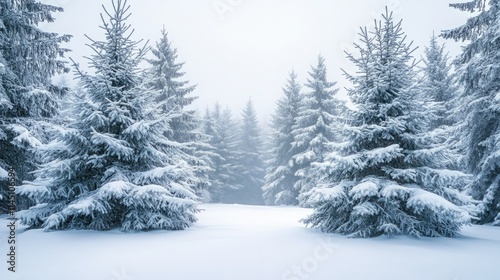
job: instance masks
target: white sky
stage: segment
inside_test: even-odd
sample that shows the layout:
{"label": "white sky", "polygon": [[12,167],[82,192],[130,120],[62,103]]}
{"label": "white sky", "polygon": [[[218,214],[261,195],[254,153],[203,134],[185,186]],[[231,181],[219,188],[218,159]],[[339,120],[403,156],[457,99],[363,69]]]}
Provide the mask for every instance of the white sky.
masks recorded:
{"label": "white sky", "polygon": [[[342,50],[352,50],[352,44],[357,38],[356,34],[360,26],[372,26],[374,17],[379,16],[387,6],[393,10],[397,20],[403,19],[403,30],[419,49],[415,54],[419,58],[432,33],[460,26],[470,15],[448,7],[449,0],[352,0],[348,1],[320,0],[129,0],[132,16],[129,22],[135,30],[134,39],[149,39],[152,46],[159,39],[161,27],[165,26],[174,45],[178,50],[179,61],[185,61],[186,78],[198,86],[194,94],[200,97],[194,106],[202,109],[218,100],[223,105],[228,105],[238,117],[247,100],[251,97],[262,121],[267,122],[269,114],[274,111],[276,101],[282,94],[282,89],[292,67],[299,75],[299,79],[304,83],[311,64],[315,64],[320,52],[326,59],[329,80],[338,82],[342,94],[345,86],[349,86],[342,75],[340,68],[348,70],[353,69]],[[111,0],[42,0],[42,2],[63,7],[65,12],[56,14],[56,23],[41,26],[45,30],[74,35],[73,40],[65,46],[73,50],[68,56],[83,65],[87,63],[83,56],[92,54],[84,33],[95,39],[103,39],[103,31],[99,28],[102,9],[101,4],[110,7]],[[451,41],[445,41],[451,54],[458,54],[459,46]],[[216,6],[223,8],[217,11]]]}

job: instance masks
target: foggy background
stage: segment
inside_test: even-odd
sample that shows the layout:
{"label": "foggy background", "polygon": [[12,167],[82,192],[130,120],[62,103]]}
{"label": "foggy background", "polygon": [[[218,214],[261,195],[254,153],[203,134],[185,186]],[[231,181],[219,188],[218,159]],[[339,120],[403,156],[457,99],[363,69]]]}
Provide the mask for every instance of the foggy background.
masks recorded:
{"label": "foggy background", "polygon": [[[419,59],[433,32],[438,36],[442,30],[450,29],[461,25],[470,14],[448,7],[450,0],[361,0],[343,1],[321,0],[187,0],[128,0],[132,14],[129,22],[135,30],[133,40],[145,39],[152,47],[160,36],[160,31],[164,25],[171,41],[178,51],[178,62],[185,61],[183,69],[187,74],[183,77],[198,87],[192,95],[200,97],[193,105],[202,111],[218,101],[224,106],[229,106],[237,118],[247,100],[251,97],[262,125],[267,125],[289,73],[293,69],[298,73],[300,82],[305,82],[311,64],[316,64],[319,53],[325,57],[330,81],[336,81],[341,95],[345,95],[344,87],[349,85],[342,75],[341,67],[351,73],[353,68],[343,51],[353,51],[353,44],[358,38],[357,34],[360,26],[372,27],[374,18],[380,18],[386,6],[394,12],[396,20],[403,19],[403,30],[418,49],[414,56]],[[111,9],[111,0],[45,0],[44,3],[57,5],[65,9],[64,13],[55,13],[56,20],[53,24],[42,23],[41,29],[74,36],[69,44],[63,45],[73,50],[67,55],[84,67],[88,62],[83,57],[93,53],[86,45],[89,41],[84,34],[95,40],[103,40],[104,32],[100,29],[102,4]],[[460,50],[459,44],[452,41],[439,39],[445,43],[452,57]]]}

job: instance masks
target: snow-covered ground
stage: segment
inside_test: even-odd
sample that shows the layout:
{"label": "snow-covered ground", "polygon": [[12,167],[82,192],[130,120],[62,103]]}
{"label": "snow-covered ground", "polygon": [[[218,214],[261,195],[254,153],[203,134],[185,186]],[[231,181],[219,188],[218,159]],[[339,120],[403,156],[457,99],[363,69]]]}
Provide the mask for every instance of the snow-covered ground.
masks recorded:
{"label": "snow-covered ground", "polygon": [[[143,233],[123,233],[117,230],[105,232],[87,231],[70,231],[44,232],[40,230],[24,231],[20,227],[17,234],[17,273],[10,273],[4,260],[0,266],[0,279],[37,280],[41,279],[62,280],[200,280],[272,280],[334,279],[461,280],[500,279],[500,227],[476,226],[463,228],[462,237],[453,239],[443,238],[425,238],[418,240],[405,237],[364,239],[350,239],[340,236],[322,233],[303,226],[298,220],[308,215],[311,210],[291,207],[270,207],[214,204],[201,206],[206,210],[199,214],[199,222],[189,229],[175,232],[158,231]],[[0,248],[2,259],[6,260],[8,227],[6,219],[1,219]]]}

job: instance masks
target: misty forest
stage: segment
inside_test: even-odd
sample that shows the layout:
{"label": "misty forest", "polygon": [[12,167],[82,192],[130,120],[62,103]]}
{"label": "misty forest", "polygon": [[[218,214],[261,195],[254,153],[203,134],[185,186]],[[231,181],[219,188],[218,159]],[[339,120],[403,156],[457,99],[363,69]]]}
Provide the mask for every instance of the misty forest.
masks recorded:
{"label": "misty forest", "polygon": [[[168,37],[168,30],[158,29],[161,40],[148,44],[131,36],[133,29],[127,22],[131,15],[126,0],[115,0],[103,10],[101,28],[106,40],[98,41],[88,38],[93,55],[86,58],[91,66],[89,73],[64,57],[69,50],[62,47],[72,36],[45,32],[36,26],[41,22],[53,20],[53,13],[62,12],[62,8],[31,1],[0,1],[1,35],[0,72],[0,174],[6,183],[8,168],[15,170],[17,219],[29,228],[106,230],[119,227],[122,231],[173,230],[185,229],[197,221],[198,203],[231,203],[261,205],[295,205],[315,209],[302,223],[322,231],[357,237],[373,237],[381,235],[438,236],[453,237],[460,233],[461,227],[470,223],[500,225],[500,59],[499,55],[500,2],[496,0],[451,4],[453,8],[476,14],[461,26],[430,36],[424,57],[415,57],[411,38],[406,38],[403,22],[389,10],[372,26],[360,27],[355,52],[345,54],[357,71],[343,73],[351,86],[341,89],[329,78],[324,58],[320,55],[311,64],[305,84],[300,84],[294,71],[283,77],[282,97],[277,101],[270,125],[260,123],[251,98],[240,112],[234,112],[219,103],[206,105],[206,111],[193,110],[190,106],[197,99],[195,83],[184,79],[183,62],[177,60],[177,50]],[[449,57],[444,45],[438,43],[438,37],[468,42],[458,57]],[[54,82],[54,75],[73,71],[79,86],[69,87]],[[7,185],[1,184],[2,213],[7,213]],[[341,90],[346,90],[348,101],[338,97]]]}

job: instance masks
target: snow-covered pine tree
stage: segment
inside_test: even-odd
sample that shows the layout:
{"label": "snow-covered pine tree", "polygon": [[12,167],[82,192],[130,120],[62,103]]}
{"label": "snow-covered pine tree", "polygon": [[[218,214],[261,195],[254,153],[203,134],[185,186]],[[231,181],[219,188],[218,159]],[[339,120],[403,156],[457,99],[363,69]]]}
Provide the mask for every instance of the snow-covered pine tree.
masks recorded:
{"label": "snow-covered pine tree", "polygon": [[308,197],[307,192],[316,186],[318,173],[314,166],[317,163],[322,163],[325,155],[328,150],[329,143],[337,141],[338,133],[339,115],[342,110],[343,103],[335,96],[339,89],[334,89],[336,82],[329,82],[327,79],[327,70],[323,56],[318,56],[318,61],[316,66],[312,66],[306,86],[310,91],[304,94],[298,115],[295,120],[292,133],[294,140],[292,144],[292,149],[297,153],[292,157],[297,170],[295,174],[298,177],[294,187],[299,193],[299,203],[303,206],[309,206],[307,201]]}
{"label": "snow-covered pine tree", "polygon": [[68,71],[66,63],[59,59],[69,50],[61,47],[61,43],[70,41],[71,35],[59,35],[55,33],[45,32],[37,27],[42,22],[54,22],[53,12],[63,12],[62,8],[44,4],[33,0],[0,0],[0,38],[2,78],[2,104],[7,110],[2,110],[2,114],[18,117],[50,117],[57,113],[57,102],[53,95],[59,93],[51,82],[51,78],[56,74]]}
{"label": "snow-covered pine tree", "polygon": [[104,9],[105,15],[101,14],[102,26],[106,36],[105,41],[92,41],[90,45],[95,52],[90,58],[90,66],[96,70],[94,75],[83,73],[75,66],[85,93],[80,103],[76,105],[75,112],[78,116],[69,128],[61,132],[57,139],[43,147],[44,163],[36,172],[36,179],[25,183],[17,189],[19,194],[29,196],[37,202],[36,206],[18,213],[21,223],[33,228],[58,229],[88,229],[105,230],[120,226],[123,231],[163,229],[184,229],[196,221],[196,197],[190,187],[198,183],[192,168],[185,162],[181,144],[166,137],[172,115],[160,111],[162,103],[158,104],[152,100],[157,93],[140,84],[141,77],[138,67],[147,49],[138,47],[139,42],[130,39],[131,32],[126,21],[129,17],[127,0],[112,0],[113,12]]}
{"label": "snow-covered pine tree", "polygon": [[263,187],[263,197],[267,205],[278,205],[282,204],[289,205],[297,205],[299,192],[294,186],[297,180],[295,174],[296,170],[293,158],[295,154],[292,148],[292,144],[294,140],[292,132],[295,124],[295,119],[297,118],[301,102],[301,87],[297,80],[297,75],[292,70],[286,85],[283,89],[284,96],[278,100],[274,115],[272,117],[272,122],[271,143],[272,147],[271,154],[271,159],[265,175],[265,184]]}
{"label": "snow-covered pine tree", "polygon": [[423,59],[424,66],[421,68],[424,75],[421,87],[427,95],[435,103],[435,119],[431,121],[431,128],[436,128],[442,125],[450,125],[454,124],[453,117],[453,113],[455,106],[454,102],[458,92],[458,88],[451,72],[451,65],[449,62],[449,57],[445,50],[445,46],[438,43],[437,38],[433,33],[429,43],[429,46],[425,48],[425,55]]}
{"label": "snow-covered pine tree", "polygon": [[[23,180],[33,178],[30,173],[35,167],[37,157],[33,154],[33,150],[50,137],[51,125],[50,119],[58,112],[57,100],[64,91],[52,84],[51,79],[54,74],[64,72],[68,70],[61,58],[68,50],[61,47],[62,43],[69,41],[70,35],[59,35],[55,33],[45,32],[37,26],[41,23],[49,23],[54,21],[53,13],[62,11],[62,8],[44,4],[34,0],[0,0],[0,148],[0,168],[5,169],[12,167],[15,171],[17,185]],[[21,200],[17,202],[20,209],[28,206],[29,202]],[[0,188],[0,194],[6,192],[5,183]]]}
{"label": "snow-covered pine tree", "polygon": [[[217,169],[220,163],[224,160],[220,155],[217,148],[212,145],[216,138],[216,127],[215,120],[209,108],[207,107],[201,121],[200,128],[204,139],[197,152],[201,154],[201,158],[205,164],[206,170],[204,170],[204,176],[207,176],[201,181],[207,181],[207,185],[204,189],[204,193],[200,196],[204,202],[210,202],[218,199],[219,198],[221,182],[219,180]],[[218,103],[216,103],[216,108],[218,107]],[[216,109],[220,110],[220,107]],[[220,116],[220,112],[219,110],[219,118]]]}
{"label": "snow-covered pine tree", "polygon": [[463,105],[461,109],[465,112],[461,137],[466,156],[468,171],[474,175],[474,179],[470,188],[471,195],[477,200],[481,201],[479,208],[479,223],[492,223],[500,227],[500,79],[500,58],[499,54],[500,44],[498,37],[500,30],[500,0],[475,0],[464,3],[451,4],[452,7],[468,12],[477,13],[462,26],[444,32],[442,36],[449,39],[469,41],[455,61],[459,81],[464,90],[461,100]]}
{"label": "snow-covered pine tree", "polygon": [[351,126],[347,128],[351,138],[346,144],[338,145],[335,151],[328,154],[320,168],[330,176],[322,187],[314,188],[310,193],[315,210],[313,214],[302,221],[325,232],[345,234],[351,237],[371,237],[381,235],[403,234],[413,236],[456,236],[462,225],[470,223],[469,214],[459,206],[468,204],[468,199],[452,187],[467,184],[468,176],[458,171],[445,169],[449,161],[454,159],[452,154],[438,142],[440,138],[435,136],[433,131],[427,130],[429,120],[422,92],[416,84],[411,45],[406,43],[400,22],[394,23],[392,13],[386,11],[381,21],[376,22],[374,31],[368,32],[366,28],[360,30],[361,43],[355,45],[360,54],[356,57],[348,53],[349,58],[358,69],[355,75],[345,74],[353,85],[348,92],[356,109],[351,112]]}
{"label": "snow-covered pine tree", "polygon": [[238,181],[241,187],[235,190],[232,190],[227,193],[227,197],[231,203],[252,204],[263,204],[262,189],[265,172],[265,168],[262,156],[262,145],[261,132],[256,113],[251,99],[249,99],[246,104],[242,112],[242,120],[239,129],[237,145],[237,164],[236,168]]}
{"label": "snow-covered pine tree", "polygon": [[147,59],[150,66],[147,72],[148,76],[148,86],[159,91],[156,101],[163,104],[162,109],[165,113],[174,114],[169,123],[171,135],[166,135],[169,139],[186,144],[186,152],[190,157],[187,162],[192,165],[199,180],[199,184],[195,188],[196,193],[208,201],[207,190],[210,184],[207,175],[209,168],[208,163],[204,160],[209,156],[205,154],[207,148],[206,137],[201,130],[201,121],[197,116],[195,110],[187,108],[197,97],[189,95],[194,91],[196,86],[189,86],[189,81],[180,81],[185,74],[182,70],[184,62],[177,62],[177,49],[173,47],[168,37],[167,31],[164,27],[161,31],[161,38],[151,50],[153,58]]}
{"label": "snow-covered pine tree", "polygon": [[241,184],[238,180],[237,167],[238,163],[237,142],[237,126],[233,119],[230,109],[222,109],[219,103],[215,103],[213,111],[209,112],[208,108],[204,118],[204,133],[209,136],[209,144],[213,149],[210,150],[211,154],[212,170],[209,174],[209,177],[211,186],[210,191],[213,202],[230,202],[229,192],[242,188]]}
{"label": "snow-covered pine tree", "polygon": [[186,154],[188,157],[186,159],[187,163],[192,167],[197,178],[197,182],[193,189],[202,202],[209,202],[212,200],[210,192],[212,185],[210,178],[210,173],[213,172],[213,159],[218,156],[214,152],[215,148],[210,145],[210,140],[211,136],[203,133],[203,120],[196,117],[199,122],[199,126],[196,128],[197,140],[195,141],[184,143],[187,145]]}
{"label": "snow-covered pine tree", "polygon": [[148,84],[161,92],[156,99],[159,102],[171,99],[169,102],[165,102],[162,108],[165,112],[175,111],[177,114],[170,122],[170,126],[173,134],[171,138],[176,141],[184,143],[193,141],[197,141],[199,137],[197,129],[199,126],[194,110],[190,110],[186,107],[192,104],[196,97],[188,95],[195,90],[196,86],[189,86],[189,81],[178,81],[186,74],[181,70],[185,62],[177,62],[177,49],[172,46],[169,40],[167,32],[164,27],[161,31],[161,39],[156,43],[156,47],[150,50],[154,57],[147,60],[150,65],[148,72],[152,78]]}

